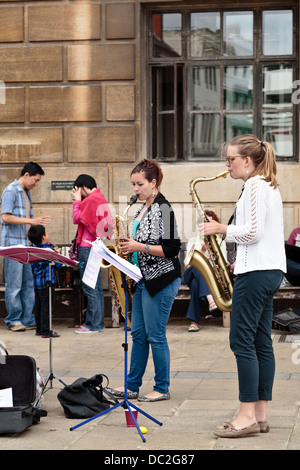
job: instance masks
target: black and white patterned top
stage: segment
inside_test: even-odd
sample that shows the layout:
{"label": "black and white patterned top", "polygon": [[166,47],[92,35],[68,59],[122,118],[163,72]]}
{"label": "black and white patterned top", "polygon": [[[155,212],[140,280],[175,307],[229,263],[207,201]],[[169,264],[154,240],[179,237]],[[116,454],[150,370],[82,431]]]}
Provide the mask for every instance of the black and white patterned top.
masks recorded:
{"label": "black and white patterned top", "polygon": [[[164,253],[165,257],[154,256],[143,252],[138,252],[138,258],[139,264],[147,290],[152,295],[168,285],[181,275],[180,265],[178,257],[181,245],[174,213],[170,204],[161,193],[158,193],[154,201],[144,215],[138,226],[135,236],[136,241],[150,245],[161,245]],[[139,215],[145,204],[143,204],[135,215],[135,219]]]}

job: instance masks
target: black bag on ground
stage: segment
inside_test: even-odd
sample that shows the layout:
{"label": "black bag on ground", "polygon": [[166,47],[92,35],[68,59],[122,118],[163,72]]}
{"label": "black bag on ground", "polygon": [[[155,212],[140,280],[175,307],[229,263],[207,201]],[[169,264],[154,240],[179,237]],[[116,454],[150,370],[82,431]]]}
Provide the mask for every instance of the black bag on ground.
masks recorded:
{"label": "black bag on ground", "polygon": [[[90,418],[108,409],[112,405],[119,403],[117,399],[104,389],[102,385],[103,379],[104,377],[107,381],[108,386],[108,378],[103,374],[98,374],[88,379],[80,377],[70,385],[65,386],[58,394],[57,397],[63,408],[66,417],[71,419],[74,418]],[[108,400],[104,395],[105,393],[112,401]]]}
{"label": "black bag on ground", "polygon": [[288,308],[275,314],[273,314],[272,327],[274,329],[285,331],[293,333],[300,333],[300,308]]}
{"label": "black bag on ground", "polygon": [[5,351],[5,355],[0,354],[0,390],[8,389],[12,389],[13,407],[0,407],[0,433],[2,434],[22,432],[33,424],[39,423],[41,416],[46,416],[47,412],[33,405],[36,399],[36,364],[35,359],[29,356],[15,355],[9,355],[0,343],[1,349]]}

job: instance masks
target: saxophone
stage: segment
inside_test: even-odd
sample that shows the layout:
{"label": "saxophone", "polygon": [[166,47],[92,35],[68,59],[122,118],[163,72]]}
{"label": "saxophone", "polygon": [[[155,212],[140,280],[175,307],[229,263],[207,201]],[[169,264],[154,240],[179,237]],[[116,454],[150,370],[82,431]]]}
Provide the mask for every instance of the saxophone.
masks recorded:
{"label": "saxophone", "polygon": [[[233,286],[231,276],[229,270],[229,264],[225,261],[215,234],[208,236],[204,236],[204,241],[209,255],[209,259],[203,254],[197,250],[192,250],[189,252],[185,261],[185,267],[194,266],[201,274],[206,282],[211,293],[218,308],[223,311],[231,311],[232,296]],[[225,171],[213,177],[200,177],[193,179],[190,183],[190,194],[197,209],[200,215],[204,221],[209,222],[195,189],[197,182],[210,181],[223,177],[226,177],[229,172]]]}
{"label": "saxophone", "polygon": [[[126,275],[117,268],[103,260],[101,266],[103,269],[110,268],[110,273],[109,277],[112,283],[112,289],[117,295],[116,301],[121,306],[121,314],[125,319],[126,307],[126,295],[125,290],[127,285],[128,290],[127,301],[127,308],[128,326],[131,327],[131,317],[132,295],[131,289],[132,283],[132,279],[126,279]],[[122,216],[117,214],[115,224],[115,244],[107,244],[106,247],[121,257],[125,257],[121,251],[119,243],[124,238],[129,238],[128,225],[128,216],[127,216],[129,209],[137,200],[139,196],[133,195]]]}

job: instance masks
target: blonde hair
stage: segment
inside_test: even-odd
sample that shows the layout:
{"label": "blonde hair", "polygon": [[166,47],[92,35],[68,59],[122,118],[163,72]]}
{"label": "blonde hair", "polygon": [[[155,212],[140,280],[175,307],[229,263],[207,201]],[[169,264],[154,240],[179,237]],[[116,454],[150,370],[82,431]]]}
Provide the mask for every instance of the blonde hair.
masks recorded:
{"label": "blonde hair", "polygon": [[240,135],[233,138],[229,145],[234,146],[238,146],[240,155],[244,157],[249,156],[252,158],[255,168],[255,169],[251,176],[259,175],[263,176],[265,181],[269,182],[272,187],[277,188],[278,184],[276,179],[277,169],[275,158],[275,154],[274,150],[272,146],[269,142],[264,141],[260,141],[257,137],[251,134],[243,134],[245,135]]}

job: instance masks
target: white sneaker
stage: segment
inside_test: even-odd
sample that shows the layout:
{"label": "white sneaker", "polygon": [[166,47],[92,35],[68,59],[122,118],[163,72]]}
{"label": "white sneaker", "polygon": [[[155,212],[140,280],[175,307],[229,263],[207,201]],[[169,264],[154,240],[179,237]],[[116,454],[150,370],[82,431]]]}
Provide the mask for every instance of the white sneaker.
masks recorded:
{"label": "white sneaker", "polygon": [[286,278],[284,275],[280,286],[281,287],[292,287],[292,283],[291,285],[290,283]]}
{"label": "white sneaker", "polygon": [[89,334],[98,333],[101,331],[99,330],[91,330],[85,327],[80,327],[79,329],[75,330],[75,333],[80,334]]}

